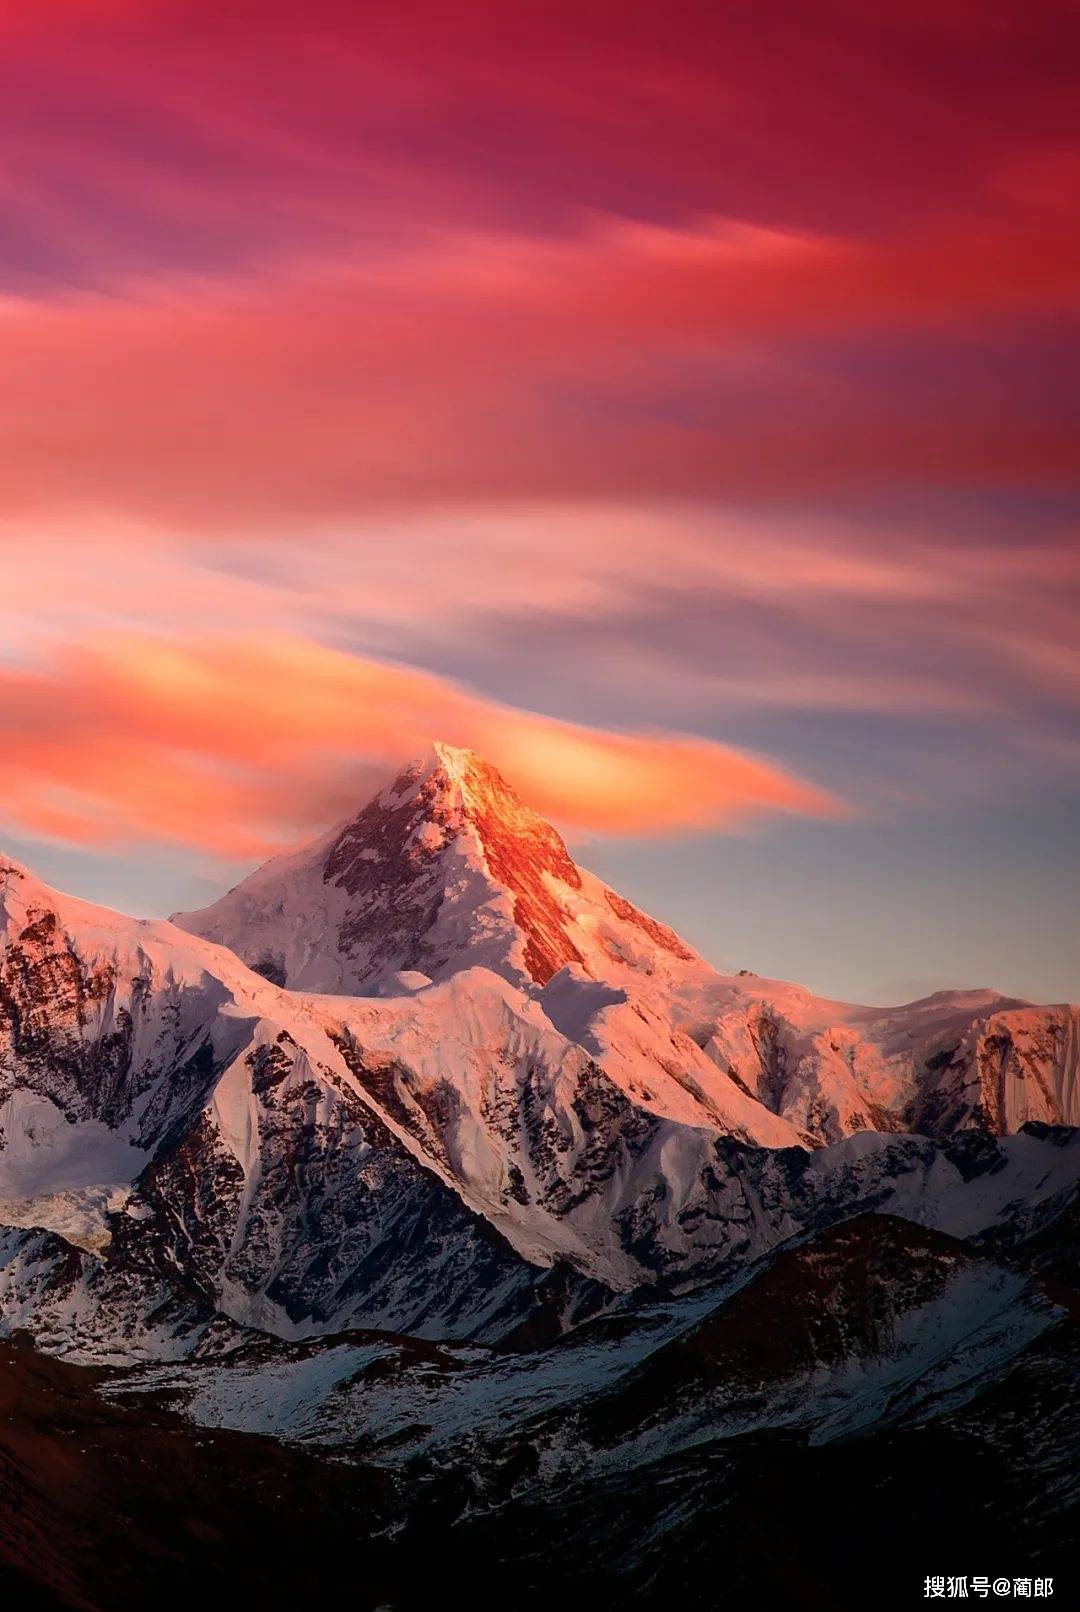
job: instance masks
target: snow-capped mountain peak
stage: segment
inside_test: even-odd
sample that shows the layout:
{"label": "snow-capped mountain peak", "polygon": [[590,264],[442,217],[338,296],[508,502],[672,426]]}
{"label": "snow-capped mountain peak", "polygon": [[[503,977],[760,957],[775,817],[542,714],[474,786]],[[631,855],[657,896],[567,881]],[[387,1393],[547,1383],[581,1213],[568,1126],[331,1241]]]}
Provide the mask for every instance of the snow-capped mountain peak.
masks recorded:
{"label": "snow-capped mountain peak", "polygon": [[472,751],[436,742],[425,756],[407,766],[354,817],[305,849],[270,861],[209,908],[175,915],[177,925],[235,949],[253,968],[294,989],[382,994],[403,971],[440,980],[465,967],[484,966],[529,989],[541,986],[568,964],[602,979],[655,974],[658,964],[700,972],[708,967],[683,940],[577,866],[557,830],[524,802],[496,769]]}

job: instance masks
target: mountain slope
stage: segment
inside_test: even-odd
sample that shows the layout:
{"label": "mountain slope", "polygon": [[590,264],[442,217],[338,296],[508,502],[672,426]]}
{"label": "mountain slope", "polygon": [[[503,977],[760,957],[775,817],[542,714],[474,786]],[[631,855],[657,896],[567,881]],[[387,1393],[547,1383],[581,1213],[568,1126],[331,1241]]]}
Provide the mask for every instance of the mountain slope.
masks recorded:
{"label": "mountain slope", "polygon": [[292,1606],[301,1591],[363,1607],[427,1608],[453,1574],[479,1609],[619,1601],[641,1607],[714,1607],[719,1583],[744,1606],[864,1607],[868,1588],[857,1563],[894,1559],[899,1529],[914,1553],[873,1595],[884,1606],[905,1606],[921,1594],[926,1562],[1055,1576],[1061,1594],[1072,1553],[1077,1495],[1076,1331],[1058,1294],[944,1237],[871,1215],[775,1253],[730,1290],[597,1321],[555,1347],[525,1356],[373,1333],[290,1344],[253,1336],[216,1358],[88,1372],[0,1342],[0,1582],[19,1606],[185,1606],[211,1582],[269,1607]]}
{"label": "mountain slope", "polygon": [[997,1378],[1036,1338],[1066,1323],[1067,1311],[1038,1277],[985,1256],[960,1240],[889,1215],[861,1214],[759,1258],[728,1284],[708,1286],[683,1299],[624,1306],[538,1353],[512,1354],[457,1344],[429,1346],[386,1334],[345,1334],[288,1346],[249,1341],[225,1353],[119,1373],[109,1391],[138,1396],[166,1391],[196,1419],[212,1425],[276,1433],[295,1442],[363,1448],[372,1461],[395,1468],[420,1456],[450,1462],[471,1439],[497,1461],[519,1438],[533,1438],[541,1460],[532,1473],[556,1480],[574,1467],[640,1463],[763,1428],[804,1428],[819,1442],[848,1437],[870,1426],[938,1414]]}
{"label": "mountain slope", "polygon": [[554,1255],[537,1265],[524,1259],[371,1104],[332,1040],[298,1000],[257,977],[231,954],[160,923],[145,923],[62,897],[11,863],[0,868],[0,1221],[26,1230],[6,1237],[2,1279],[10,1311],[69,1349],[171,1347],[154,1318],[175,1299],[177,1347],[188,1348],[196,1320],[218,1312],[281,1332],[355,1321],[453,1335],[516,1326],[530,1313]]}

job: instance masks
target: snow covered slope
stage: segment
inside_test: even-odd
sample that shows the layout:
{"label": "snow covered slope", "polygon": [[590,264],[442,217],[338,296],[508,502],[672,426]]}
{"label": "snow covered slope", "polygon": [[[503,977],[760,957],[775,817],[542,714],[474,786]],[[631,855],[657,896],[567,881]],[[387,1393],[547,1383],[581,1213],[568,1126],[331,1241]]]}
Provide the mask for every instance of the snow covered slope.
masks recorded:
{"label": "snow covered slope", "polygon": [[638,1468],[697,1446],[783,1429],[824,1444],[897,1422],[930,1418],[963,1402],[999,1376],[1034,1340],[1064,1323],[1067,1315],[1037,1276],[999,1264],[962,1242],[902,1219],[869,1213],[757,1260],[727,1287],[702,1289],[693,1297],[594,1322],[550,1348],[517,1356],[470,1345],[424,1345],[385,1333],[350,1334],[283,1346],[246,1338],[232,1349],[124,1373],[109,1388],[119,1398],[165,1392],[195,1421],[312,1445],[348,1445],[367,1459],[396,1469],[426,1460],[497,1465],[515,1446],[529,1440],[539,1457],[529,1481],[560,1485],[572,1471]]}
{"label": "snow covered slope", "polygon": [[[718,1585],[741,1605],[865,1606],[866,1586],[850,1567],[853,1540],[863,1560],[892,1561],[899,1532],[936,1558],[1028,1560],[1065,1584],[1074,1536],[1077,1331],[1058,1278],[1033,1275],[1026,1253],[1009,1265],[907,1221],[866,1214],[777,1250],[722,1287],[601,1317],[550,1347],[523,1353],[367,1331],[292,1342],[247,1333],[210,1341],[185,1358],[87,1372],[0,1342],[0,1573],[12,1561],[35,1581],[82,1588],[79,1604],[128,1605],[188,1603],[208,1577],[274,1607],[306,1598],[361,1607],[430,1607],[448,1580],[467,1584],[477,1606],[543,1611],[554,1604],[715,1607]],[[116,1517],[106,1552],[85,1550],[91,1495]],[[922,1591],[919,1576],[898,1574],[898,1607]],[[122,1582],[133,1559],[139,1564],[134,1594]],[[371,1581],[376,1540],[386,1569]],[[252,1507],[265,1519],[252,1539]],[[878,1584],[874,1603],[895,1604]]]}

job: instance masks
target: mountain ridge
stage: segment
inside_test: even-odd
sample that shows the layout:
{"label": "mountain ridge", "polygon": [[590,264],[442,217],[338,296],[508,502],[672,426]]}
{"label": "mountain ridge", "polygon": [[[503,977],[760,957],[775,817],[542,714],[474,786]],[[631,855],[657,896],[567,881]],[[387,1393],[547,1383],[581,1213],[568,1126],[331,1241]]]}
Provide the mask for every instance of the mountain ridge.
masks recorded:
{"label": "mountain ridge", "polygon": [[323,993],[396,994],[480,965],[539,998],[552,1022],[593,1053],[624,1084],[654,1095],[656,1111],[725,1125],[743,1093],[789,1125],[788,1141],[821,1145],[861,1129],[946,1131],[975,1114],[1003,1132],[1027,1122],[1080,1123],[1080,1017],[1068,1004],[1041,1007],[988,991],[939,992],[900,1007],[876,1008],[821,999],[800,987],[746,973],[723,976],[676,934],[573,862],[558,832],[522,802],[498,772],[475,753],[436,743],[426,756],[406,767],[355,816],[309,846],[265,864],[206,910],[174,914],[176,924],[236,951],[255,969],[291,987]]}

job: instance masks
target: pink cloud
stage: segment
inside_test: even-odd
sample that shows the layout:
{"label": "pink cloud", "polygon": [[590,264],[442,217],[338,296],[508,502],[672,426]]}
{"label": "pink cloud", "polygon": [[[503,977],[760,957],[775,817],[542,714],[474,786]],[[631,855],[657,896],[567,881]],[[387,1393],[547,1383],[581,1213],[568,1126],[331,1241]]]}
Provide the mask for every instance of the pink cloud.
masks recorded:
{"label": "pink cloud", "polygon": [[[960,226],[866,246],[719,227],[677,231],[606,226],[561,246],[527,239],[438,238],[419,254],[236,285],[158,287],[124,300],[93,295],[49,304],[10,300],[0,309],[3,435],[0,498],[10,511],[107,510],[180,525],[260,528],[376,507],[454,499],[787,496],[921,480],[1013,486],[1072,481],[1076,432],[1065,416],[1020,422],[1001,397],[975,387],[940,417],[899,397],[784,369],[770,343],[816,335],[964,327],[1015,312],[1080,312],[1080,232],[1070,220],[1037,217],[1017,226]],[[639,400],[662,395],[672,376],[713,367],[720,399],[726,371],[762,375],[776,409],[674,418]]]}

